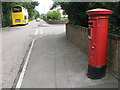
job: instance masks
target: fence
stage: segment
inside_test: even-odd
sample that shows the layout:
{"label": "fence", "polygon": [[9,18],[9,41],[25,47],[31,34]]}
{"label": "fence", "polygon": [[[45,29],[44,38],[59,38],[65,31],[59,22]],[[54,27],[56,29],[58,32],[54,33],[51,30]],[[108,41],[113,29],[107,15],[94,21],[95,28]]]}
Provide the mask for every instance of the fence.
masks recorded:
{"label": "fence", "polygon": [[[119,55],[120,57],[119,53],[120,49],[120,36],[117,36],[109,34],[108,36],[108,40],[107,55],[107,59],[106,57],[107,61],[107,67],[108,71],[112,73],[115,77],[120,78],[120,71],[118,71],[118,68],[120,68]],[[79,47],[80,47],[80,48],[83,52],[88,53],[88,41],[89,43],[88,36],[88,28],[83,27],[75,25],[70,24],[66,24],[66,31],[67,39],[69,40]]]}

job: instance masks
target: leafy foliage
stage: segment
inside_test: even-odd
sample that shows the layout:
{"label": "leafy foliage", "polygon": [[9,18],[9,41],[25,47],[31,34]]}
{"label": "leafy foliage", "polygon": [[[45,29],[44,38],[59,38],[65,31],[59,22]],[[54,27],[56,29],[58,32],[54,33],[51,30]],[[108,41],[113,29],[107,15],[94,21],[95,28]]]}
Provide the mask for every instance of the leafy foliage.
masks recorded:
{"label": "leafy foliage", "polygon": [[87,21],[88,17],[85,13],[85,12],[87,9],[88,3],[74,2],[58,2],[54,3],[52,8],[51,9],[55,8],[55,6],[60,5],[61,6],[64,11],[65,9],[65,13],[68,15],[69,23],[71,23],[77,25],[79,25],[87,27]]}
{"label": "leafy foliage", "polygon": [[46,14],[42,14],[41,13],[40,18],[45,20],[46,18]]}
{"label": "leafy foliage", "polygon": [[109,32],[111,33],[120,35],[120,2],[55,2],[51,8],[52,9],[56,7],[58,5],[60,5],[67,15],[68,15],[69,23],[82,26],[87,27],[88,27],[88,15],[86,13],[87,10],[98,8],[104,8],[108,9],[113,10],[113,14],[111,16],[110,14],[109,28]]}
{"label": "leafy foliage", "polygon": [[18,5],[20,5],[27,9],[28,11],[29,16],[29,20],[32,20],[39,16],[39,12],[35,10],[35,6],[38,6],[40,4],[37,2],[2,2],[2,14],[3,12],[2,19],[2,24],[3,28],[5,26],[10,26],[12,21],[11,14],[11,7]]}
{"label": "leafy foliage", "polygon": [[47,20],[60,20],[61,15],[62,14],[58,11],[53,10],[53,11],[47,13],[46,16]]}

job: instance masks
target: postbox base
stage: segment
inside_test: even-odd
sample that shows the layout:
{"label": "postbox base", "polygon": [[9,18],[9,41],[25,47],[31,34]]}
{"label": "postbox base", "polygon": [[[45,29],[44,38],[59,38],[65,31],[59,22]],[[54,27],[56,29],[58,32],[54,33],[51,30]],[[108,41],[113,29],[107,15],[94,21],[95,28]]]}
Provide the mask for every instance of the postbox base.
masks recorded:
{"label": "postbox base", "polygon": [[97,67],[89,65],[88,66],[88,73],[87,74],[88,78],[93,79],[100,79],[104,77],[106,73],[106,66],[95,66]]}

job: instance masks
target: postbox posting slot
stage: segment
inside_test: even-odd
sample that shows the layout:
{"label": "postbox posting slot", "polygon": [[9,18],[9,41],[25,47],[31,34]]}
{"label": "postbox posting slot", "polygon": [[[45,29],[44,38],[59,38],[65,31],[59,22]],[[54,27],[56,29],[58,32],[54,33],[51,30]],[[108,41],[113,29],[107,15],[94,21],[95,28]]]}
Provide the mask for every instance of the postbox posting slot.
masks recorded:
{"label": "postbox posting slot", "polygon": [[89,27],[93,28],[94,26],[94,22],[90,20],[89,22],[88,20]]}
{"label": "postbox posting slot", "polygon": [[91,27],[93,27],[93,23],[91,22],[90,22],[87,24]]}
{"label": "postbox posting slot", "polygon": [[93,25],[93,23],[91,22],[89,22],[89,25]]}
{"label": "postbox posting slot", "polygon": [[89,29],[88,33],[88,37],[91,41],[92,37],[92,28],[94,28],[94,22],[90,20],[91,21],[88,21],[89,26],[88,30]]}

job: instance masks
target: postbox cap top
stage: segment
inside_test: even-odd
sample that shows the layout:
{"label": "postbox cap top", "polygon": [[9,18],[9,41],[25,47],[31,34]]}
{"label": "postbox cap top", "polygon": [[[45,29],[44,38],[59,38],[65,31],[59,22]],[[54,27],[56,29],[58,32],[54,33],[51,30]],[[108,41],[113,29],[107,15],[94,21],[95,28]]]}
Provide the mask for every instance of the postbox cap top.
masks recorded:
{"label": "postbox cap top", "polygon": [[103,14],[112,14],[112,10],[105,9],[101,8],[96,8],[98,9],[92,9],[85,12],[90,15]]}

